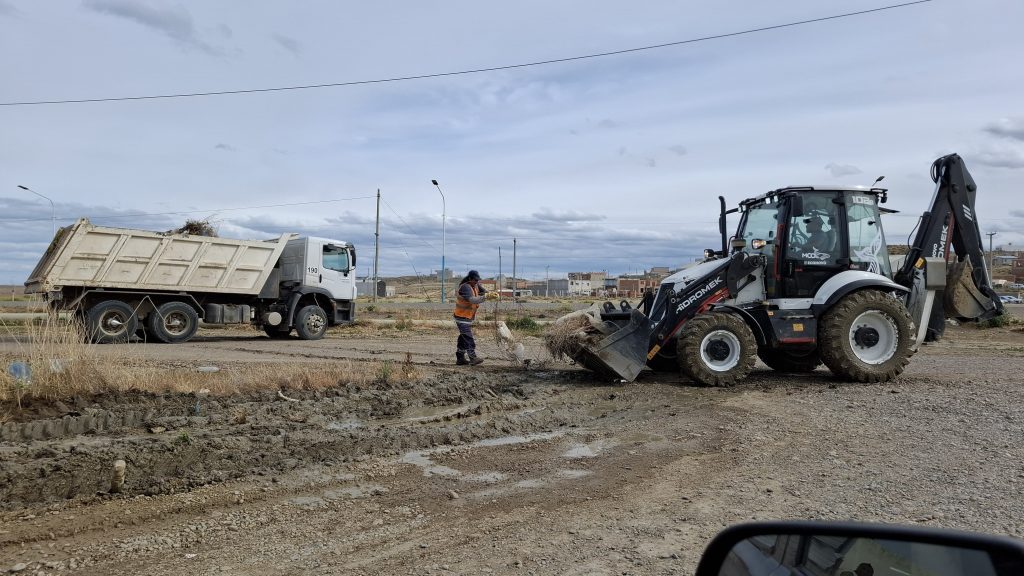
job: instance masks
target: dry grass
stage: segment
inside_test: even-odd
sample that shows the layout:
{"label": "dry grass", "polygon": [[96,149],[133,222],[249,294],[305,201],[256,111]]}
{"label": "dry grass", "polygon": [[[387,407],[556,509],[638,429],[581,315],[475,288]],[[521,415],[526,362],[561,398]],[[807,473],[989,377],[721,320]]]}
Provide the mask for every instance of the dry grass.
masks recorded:
{"label": "dry grass", "polygon": [[[191,393],[206,391],[216,396],[271,390],[318,390],[353,383],[365,386],[414,380],[420,377],[413,364],[382,362],[368,363],[347,361],[297,364],[267,363],[221,367],[217,372],[198,372],[195,367],[168,367],[142,361],[134,353],[134,348],[145,344],[118,345],[113,355],[109,348],[98,354],[97,344],[87,343],[82,327],[51,315],[45,321],[20,327],[17,353],[1,355],[4,370],[0,375],[0,409],[20,409],[26,399],[49,400],[111,392],[139,391],[154,393]],[[30,378],[18,380],[7,371],[12,362],[26,362],[31,372]],[[8,327],[8,336],[14,336]]]}

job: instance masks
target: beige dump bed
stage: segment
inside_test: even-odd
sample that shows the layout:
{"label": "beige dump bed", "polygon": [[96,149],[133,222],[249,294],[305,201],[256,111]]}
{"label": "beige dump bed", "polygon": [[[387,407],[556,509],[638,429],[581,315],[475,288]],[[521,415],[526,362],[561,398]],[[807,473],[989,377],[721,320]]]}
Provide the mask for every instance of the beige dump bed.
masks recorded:
{"label": "beige dump bed", "polygon": [[43,293],[70,286],[118,289],[228,293],[256,295],[260,292],[289,239],[296,235],[286,234],[272,241],[239,240],[96,226],[81,218],[74,224],[60,230],[25,284],[27,293]]}

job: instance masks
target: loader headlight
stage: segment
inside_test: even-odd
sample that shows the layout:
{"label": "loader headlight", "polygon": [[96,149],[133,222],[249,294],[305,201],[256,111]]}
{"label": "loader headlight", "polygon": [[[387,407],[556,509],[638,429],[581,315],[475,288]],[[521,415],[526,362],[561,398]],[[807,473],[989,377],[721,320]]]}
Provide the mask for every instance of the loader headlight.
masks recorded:
{"label": "loader headlight", "polygon": [[754,239],[751,243],[752,248],[756,250],[762,249],[767,245],[767,241],[762,239]]}

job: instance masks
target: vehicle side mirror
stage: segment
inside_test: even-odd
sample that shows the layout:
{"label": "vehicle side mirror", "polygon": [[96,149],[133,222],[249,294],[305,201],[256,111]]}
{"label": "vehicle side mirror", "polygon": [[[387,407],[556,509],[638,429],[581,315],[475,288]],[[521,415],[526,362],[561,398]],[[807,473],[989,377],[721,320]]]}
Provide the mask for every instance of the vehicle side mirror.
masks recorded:
{"label": "vehicle side mirror", "polygon": [[704,249],[703,253],[704,259],[711,259],[715,257],[717,253],[714,249]]}
{"label": "vehicle side mirror", "polygon": [[733,238],[731,245],[734,250],[743,250],[747,244],[745,239],[741,238]]}
{"label": "vehicle side mirror", "polygon": [[839,522],[784,521],[743,524],[729,527],[714,538],[699,561],[695,576],[773,576],[779,574],[827,574],[839,576],[886,576],[894,574],[931,574],[945,576],[1005,576],[1024,573],[1024,542],[1008,538],[948,530],[926,528]]}

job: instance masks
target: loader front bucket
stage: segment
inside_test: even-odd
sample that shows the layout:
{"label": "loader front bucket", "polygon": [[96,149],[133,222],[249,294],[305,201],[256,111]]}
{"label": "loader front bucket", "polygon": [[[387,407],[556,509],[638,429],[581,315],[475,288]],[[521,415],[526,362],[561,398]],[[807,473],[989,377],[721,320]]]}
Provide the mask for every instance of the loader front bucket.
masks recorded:
{"label": "loader front bucket", "polygon": [[1001,303],[995,294],[987,295],[980,290],[973,279],[973,269],[969,260],[965,260],[951,264],[947,279],[944,304],[947,317],[951,317],[960,320],[985,320],[1000,315],[1002,311]]}
{"label": "loader front bucket", "polygon": [[574,344],[569,354],[576,362],[593,371],[622,379],[628,382],[632,382],[646,365],[648,350],[655,323],[638,310],[632,308],[628,323],[622,327],[607,334],[594,333],[577,335],[574,339]]}

